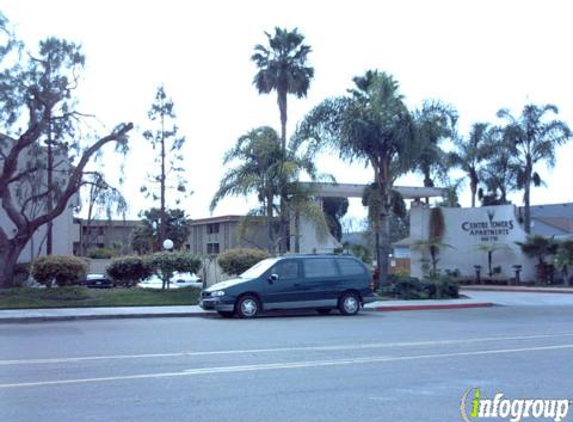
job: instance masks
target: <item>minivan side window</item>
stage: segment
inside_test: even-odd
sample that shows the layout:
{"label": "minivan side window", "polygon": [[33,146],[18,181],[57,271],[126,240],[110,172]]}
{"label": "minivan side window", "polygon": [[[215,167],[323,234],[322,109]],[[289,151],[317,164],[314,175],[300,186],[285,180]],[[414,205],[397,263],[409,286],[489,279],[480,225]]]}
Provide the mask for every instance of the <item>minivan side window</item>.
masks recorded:
{"label": "minivan side window", "polygon": [[334,260],[329,258],[318,258],[316,259],[304,259],[303,262],[304,273],[306,278],[322,278],[327,277],[338,276],[338,272]]}
{"label": "minivan side window", "polygon": [[340,271],[343,276],[347,276],[364,275],[365,271],[364,267],[358,262],[352,259],[341,259],[337,261]]}
{"label": "minivan side window", "polygon": [[271,270],[270,274],[277,274],[280,280],[290,280],[298,278],[299,274],[298,267],[298,262],[294,260],[287,260],[285,261],[281,261],[276,264]]}

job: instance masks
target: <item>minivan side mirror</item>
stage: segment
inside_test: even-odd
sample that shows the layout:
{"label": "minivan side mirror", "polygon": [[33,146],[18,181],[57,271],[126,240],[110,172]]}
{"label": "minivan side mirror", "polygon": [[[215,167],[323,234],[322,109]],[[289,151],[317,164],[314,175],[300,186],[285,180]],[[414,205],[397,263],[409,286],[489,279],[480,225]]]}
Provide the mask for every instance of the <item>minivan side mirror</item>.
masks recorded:
{"label": "minivan side mirror", "polygon": [[274,273],[270,275],[268,279],[269,283],[272,283],[278,281],[279,277],[277,274]]}

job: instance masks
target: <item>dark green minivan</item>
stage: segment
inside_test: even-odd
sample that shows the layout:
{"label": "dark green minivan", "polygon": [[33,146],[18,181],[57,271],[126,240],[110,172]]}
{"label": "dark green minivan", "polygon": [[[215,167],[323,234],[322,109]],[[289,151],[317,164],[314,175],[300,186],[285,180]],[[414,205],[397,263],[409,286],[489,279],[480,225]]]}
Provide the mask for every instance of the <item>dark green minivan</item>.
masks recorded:
{"label": "dark green minivan", "polygon": [[236,315],[245,318],[255,317],[260,311],[288,309],[315,309],[322,314],[327,314],[333,309],[337,309],[344,315],[353,315],[359,312],[360,307],[375,300],[372,288],[372,277],[362,262],[350,256],[340,255],[288,255],[263,260],[242,274],[238,278],[218,283],[203,290],[200,305],[204,310],[214,310],[224,317]]}

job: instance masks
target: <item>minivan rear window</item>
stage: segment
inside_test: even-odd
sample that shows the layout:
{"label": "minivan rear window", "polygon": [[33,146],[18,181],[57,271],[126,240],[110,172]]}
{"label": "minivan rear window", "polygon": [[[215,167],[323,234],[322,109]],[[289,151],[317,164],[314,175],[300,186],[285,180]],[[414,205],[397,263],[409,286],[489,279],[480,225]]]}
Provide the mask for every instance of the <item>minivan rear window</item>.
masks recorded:
{"label": "minivan rear window", "polygon": [[303,260],[303,266],[306,279],[307,278],[320,278],[336,276],[339,275],[333,259],[325,258],[317,258],[315,259],[307,259]]}
{"label": "minivan rear window", "polygon": [[343,276],[363,275],[365,272],[363,265],[356,261],[352,259],[341,259],[337,261],[339,266],[340,271]]}

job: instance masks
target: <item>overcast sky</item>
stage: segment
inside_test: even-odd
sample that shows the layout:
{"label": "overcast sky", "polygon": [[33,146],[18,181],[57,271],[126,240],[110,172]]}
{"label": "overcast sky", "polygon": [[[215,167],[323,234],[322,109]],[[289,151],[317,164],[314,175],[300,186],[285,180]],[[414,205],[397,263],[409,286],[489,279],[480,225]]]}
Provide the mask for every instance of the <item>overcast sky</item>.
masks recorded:
{"label": "overcast sky", "polygon": [[[190,189],[195,192],[183,206],[192,218],[209,217],[208,205],[225,170],[221,163],[223,154],[243,134],[262,124],[280,128],[276,94],[259,96],[251,83],[256,69],[250,58],[255,44],[267,41],[263,31],[272,31],[275,26],[300,29],[313,50],[309,57],[315,73],[307,99],[289,98],[289,134],[305,113],[325,98],[344,94],[353,77],[374,68],[394,74],[410,107],[419,106],[424,99],[440,99],[457,107],[462,131],[477,120],[497,123],[495,111],[505,106],[518,114],[525,103],[554,103],[561,109],[559,117],[573,126],[573,62],[571,54],[573,4],[568,0],[520,1],[458,1],[435,0],[363,1],[256,0],[193,2],[170,0],[154,1],[0,0],[0,8],[29,46],[52,34],[81,44],[88,60],[79,92],[82,112],[93,114],[110,129],[122,121],[133,121],[138,129],[132,133],[125,191],[130,203],[130,216],[151,205],[139,192],[145,167],[152,165],[151,150],[141,136],[157,85],[162,84],[174,101],[181,131],[186,137],[185,157]],[[549,187],[533,189],[533,204],[573,202],[571,187],[573,143],[558,150],[557,168],[541,172]],[[332,173],[340,183],[370,183],[372,170],[324,157],[318,161],[322,171]],[[255,203],[241,198],[221,202],[213,215],[244,213]],[[420,177],[406,177],[398,184],[421,185]],[[354,203],[351,212],[354,217],[364,216],[360,204]],[[467,190],[461,193],[462,205],[470,204]],[[115,164],[105,168],[113,179]],[[511,198],[521,205],[521,193]]]}

